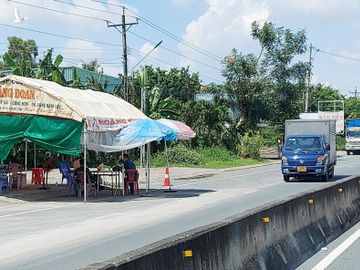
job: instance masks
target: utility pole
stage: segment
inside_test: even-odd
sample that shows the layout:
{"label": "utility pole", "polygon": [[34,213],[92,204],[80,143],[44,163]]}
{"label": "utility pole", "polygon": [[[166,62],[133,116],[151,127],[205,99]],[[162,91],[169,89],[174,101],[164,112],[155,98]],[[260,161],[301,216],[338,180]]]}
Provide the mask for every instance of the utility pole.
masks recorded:
{"label": "utility pole", "polygon": [[304,111],[307,112],[308,112],[309,93],[310,87],[311,78],[312,70],[312,52],[313,48],[312,44],[310,44],[309,59],[309,67],[308,78],[306,90],[305,95],[305,106]]}
{"label": "utility pole", "polygon": [[356,86],[354,91],[350,91],[349,90],[350,94],[354,94],[354,97],[357,98],[358,96],[358,90]]}
{"label": "utility pole", "polygon": [[[138,24],[138,18],[136,22],[130,23],[126,23],[125,11],[125,7],[123,7],[123,12],[122,17],[121,24],[110,24],[108,20],[107,22],[107,26],[109,27],[113,27],[122,34],[122,38],[123,56],[123,65],[124,95],[124,99],[127,101],[131,101],[131,95],[129,91],[128,82],[128,75],[127,50],[126,33],[132,25],[137,24]],[[120,31],[118,27],[122,26]]]}

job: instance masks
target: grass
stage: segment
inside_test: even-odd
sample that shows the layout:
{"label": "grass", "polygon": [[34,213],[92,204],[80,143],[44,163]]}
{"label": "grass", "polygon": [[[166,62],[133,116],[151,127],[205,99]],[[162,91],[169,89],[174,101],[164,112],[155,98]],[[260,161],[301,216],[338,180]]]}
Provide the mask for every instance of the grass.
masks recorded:
{"label": "grass", "polygon": [[[180,167],[207,168],[216,169],[220,169],[250,165],[262,163],[264,162],[263,160],[247,159],[241,158],[233,154],[227,150],[223,148],[217,147],[212,148],[203,148],[192,150],[187,149],[185,153],[186,157],[182,156],[180,152],[185,150],[181,148],[176,149],[176,155],[169,155],[169,162],[171,166]],[[151,162],[151,166],[156,167],[162,167],[166,166],[166,159],[164,153],[160,153],[152,158]],[[193,160],[193,162],[186,162],[186,160]],[[192,158],[192,156],[196,156],[196,158]]]}

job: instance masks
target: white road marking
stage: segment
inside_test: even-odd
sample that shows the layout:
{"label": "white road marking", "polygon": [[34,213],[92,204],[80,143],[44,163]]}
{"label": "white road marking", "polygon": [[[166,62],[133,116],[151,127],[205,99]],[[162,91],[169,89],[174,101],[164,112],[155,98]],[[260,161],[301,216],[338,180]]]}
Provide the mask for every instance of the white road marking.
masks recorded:
{"label": "white road marking", "polygon": [[[46,211],[56,209],[67,207],[69,206],[67,205],[62,205],[64,206],[52,207],[39,209],[26,211],[13,213],[4,215],[0,215],[0,218],[5,218],[7,217],[18,216],[33,213]],[[81,204],[79,203],[75,203],[72,205],[77,204]]]}
{"label": "white road marking", "polygon": [[359,229],[349,237],[342,243],[338,246],[321,261],[314,267],[313,266],[312,270],[323,270],[325,269],[338,257],[348,248],[360,237],[360,229]]}

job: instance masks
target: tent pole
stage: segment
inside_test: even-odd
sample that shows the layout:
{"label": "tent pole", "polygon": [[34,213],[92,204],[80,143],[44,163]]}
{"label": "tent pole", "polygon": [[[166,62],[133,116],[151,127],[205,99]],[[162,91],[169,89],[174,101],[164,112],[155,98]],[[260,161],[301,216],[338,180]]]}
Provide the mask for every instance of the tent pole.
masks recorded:
{"label": "tent pole", "polygon": [[169,162],[167,148],[166,140],[164,140],[165,146],[165,152],[166,156],[167,166],[169,169]]}
{"label": "tent pole", "polygon": [[25,139],[25,185],[27,181],[27,177],[28,161],[28,142],[26,138]]}
{"label": "tent pole", "polygon": [[151,154],[150,156],[151,148],[151,143],[147,143],[147,148],[146,155],[147,153],[146,164],[146,195],[149,191],[150,187],[150,160]]}
{"label": "tent pole", "polygon": [[36,144],[34,141],[34,168],[37,168],[36,155]]}
{"label": "tent pole", "polygon": [[[83,138],[84,148],[84,202],[86,205],[87,201],[87,169],[87,158],[86,141],[86,122],[84,119],[84,134]],[[91,179],[88,180],[91,181]]]}

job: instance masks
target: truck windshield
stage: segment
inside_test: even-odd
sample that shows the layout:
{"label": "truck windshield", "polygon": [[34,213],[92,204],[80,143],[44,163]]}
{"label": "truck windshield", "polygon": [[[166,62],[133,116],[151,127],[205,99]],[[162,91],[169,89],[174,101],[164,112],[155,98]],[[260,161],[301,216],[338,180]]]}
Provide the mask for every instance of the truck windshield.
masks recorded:
{"label": "truck windshield", "polygon": [[302,151],[306,151],[317,152],[321,151],[321,145],[320,138],[318,137],[288,137],[286,141],[284,149],[286,150],[284,151],[296,151],[294,152]]}
{"label": "truck windshield", "polygon": [[353,131],[349,130],[351,131],[347,131],[346,136],[349,137],[359,138],[360,136],[360,131]]}

